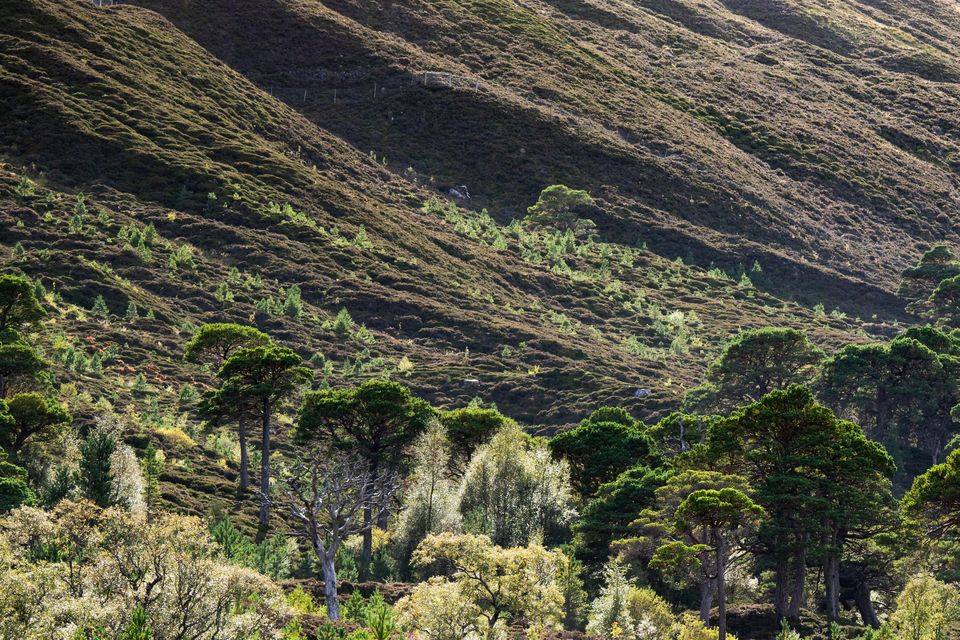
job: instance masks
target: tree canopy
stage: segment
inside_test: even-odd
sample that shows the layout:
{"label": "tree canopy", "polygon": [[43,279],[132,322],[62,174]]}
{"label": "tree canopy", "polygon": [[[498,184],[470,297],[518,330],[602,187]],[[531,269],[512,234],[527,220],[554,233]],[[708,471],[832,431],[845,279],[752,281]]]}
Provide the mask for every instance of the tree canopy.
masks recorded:
{"label": "tree canopy", "polygon": [[3,434],[3,445],[11,454],[16,455],[28,442],[49,436],[59,426],[70,422],[72,418],[67,408],[55,400],[47,398],[37,393],[21,393],[10,397],[6,403],[12,420],[8,427],[0,426],[0,434]]}
{"label": "tree canopy", "polygon": [[580,216],[590,211],[594,206],[595,202],[587,191],[574,189],[561,184],[546,187],[542,191],[537,202],[528,208],[526,220],[542,226],[553,227],[563,231],[581,232],[591,230],[595,225],[592,220]]}
{"label": "tree canopy", "polygon": [[26,277],[15,275],[6,274],[0,276],[0,335],[6,334],[11,330],[18,330],[23,326],[32,324],[44,318],[46,314],[36,297],[34,284]]}
{"label": "tree canopy", "polygon": [[269,336],[253,327],[242,325],[226,323],[203,324],[194,334],[184,347],[184,358],[190,362],[199,362],[208,361],[217,368],[225,362],[239,349],[267,346],[271,341]]}
{"label": "tree canopy", "polygon": [[640,424],[627,417],[628,421],[595,421],[595,418],[615,417],[599,411],[573,429],[559,434],[551,439],[549,445],[553,454],[569,461],[574,485],[581,495],[586,497],[594,494],[600,485],[613,481],[623,472],[631,468],[648,462],[652,447],[650,439]]}
{"label": "tree canopy", "polygon": [[244,347],[237,350],[224,362],[217,374],[231,394],[245,396],[256,404],[261,423],[260,523],[261,535],[265,534],[269,519],[271,428],[272,416],[277,404],[286,399],[313,378],[313,372],[302,364],[302,358],[289,348],[272,345],[252,347]]}
{"label": "tree canopy", "polygon": [[731,410],[746,402],[755,402],[770,392],[797,383],[808,383],[814,378],[825,354],[801,331],[790,328],[765,327],[743,331],[725,344],[721,353],[709,366],[702,386],[688,394],[686,404],[692,408],[714,410]]}
{"label": "tree canopy", "polygon": [[453,471],[462,474],[476,449],[490,440],[499,430],[513,421],[494,409],[466,407],[439,413],[439,420],[445,429],[450,443],[451,451],[450,463]]}

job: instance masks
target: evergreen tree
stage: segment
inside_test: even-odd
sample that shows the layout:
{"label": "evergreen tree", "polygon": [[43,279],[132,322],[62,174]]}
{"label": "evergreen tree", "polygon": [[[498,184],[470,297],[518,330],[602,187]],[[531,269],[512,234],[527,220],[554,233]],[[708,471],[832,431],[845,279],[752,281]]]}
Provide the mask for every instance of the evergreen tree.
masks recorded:
{"label": "evergreen tree", "polygon": [[767,327],[743,331],[725,345],[721,354],[708,368],[703,385],[689,392],[685,400],[685,405],[693,409],[707,409],[713,411],[725,411],[733,409],[746,402],[755,402],[770,392],[797,383],[808,383],[814,378],[824,357],[823,352],[813,344],[803,332],[789,328]]}
{"label": "evergreen tree", "polygon": [[829,409],[817,404],[809,390],[797,384],[782,390],[773,392],[720,421],[711,429],[708,444],[714,463],[746,476],[756,491],[756,499],[769,516],[760,528],[757,543],[759,552],[766,565],[773,569],[775,586],[774,603],[777,616],[797,620],[805,595],[807,565],[813,551],[820,552],[821,545],[837,547],[831,534],[843,529],[861,496],[851,494],[851,488],[862,487],[868,501],[874,498],[874,487],[882,497],[886,474],[892,474],[893,464],[881,446],[867,440],[858,426],[838,419]]}
{"label": "evergreen tree", "polygon": [[143,608],[138,606],[134,609],[130,620],[117,637],[117,640],[153,640],[153,632],[146,612]]}
{"label": "evergreen tree", "polygon": [[512,421],[495,409],[487,409],[475,407],[464,408],[440,412],[439,419],[446,431],[450,444],[450,460],[451,470],[457,475],[462,475],[476,449],[487,442],[501,429]]}
{"label": "evergreen tree", "polygon": [[8,275],[0,275],[0,336],[7,334],[10,329],[18,331],[25,326],[33,324],[45,317],[46,313],[37,299],[33,283],[26,277],[6,274]]}
{"label": "evergreen tree", "polygon": [[237,394],[250,399],[254,405],[261,424],[261,438],[260,511],[259,518],[261,538],[265,536],[269,521],[270,507],[270,466],[272,417],[279,403],[289,398],[297,389],[306,384],[312,379],[312,371],[303,365],[301,357],[288,348],[276,346],[241,347],[224,362],[217,376],[224,381],[224,388],[235,390]]}
{"label": "evergreen tree", "polygon": [[634,421],[627,416],[629,423],[602,420],[605,416],[599,411],[575,428],[557,435],[550,440],[549,446],[555,456],[566,458],[571,464],[571,479],[583,498],[594,494],[601,484],[611,482],[624,471],[647,462],[652,449],[652,444],[641,423]]}
{"label": "evergreen tree", "polygon": [[21,505],[32,505],[36,504],[36,498],[29,486],[26,470],[7,461],[4,454],[0,451],[0,516]]}
{"label": "evergreen tree", "polygon": [[819,394],[824,403],[839,414],[862,425],[868,434],[885,445],[902,469],[897,482],[903,483],[916,473],[917,465],[909,463],[908,454],[915,449],[926,453],[926,464],[921,463],[920,470],[938,462],[951,436],[960,430],[960,424],[954,419],[952,410],[960,401],[960,339],[930,327],[909,329],[886,344],[849,345],[841,349],[825,362],[822,376],[818,383]]}
{"label": "evergreen tree", "polygon": [[21,393],[13,396],[7,400],[8,411],[13,420],[9,427],[0,426],[0,444],[14,456],[29,442],[50,436],[58,426],[71,422],[72,417],[66,408],[54,400],[45,398],[38,393]]}
{"label": "evergreen tree", "polygon": [[[184,347],[184,358],[190,362],[207,364],[218,369],[239,349],[266,346],[270,344],[269,336],[253,327],[227,323],[203,324]],[[241,491],[246,491],[249,485],[249,461],[247,427],[249,421],[256,418],[257,410],[252,396],[244,393],[244,385],[239,380],[227,381],[221,378],[218,388],[206,394],[200,411],[209,421],[232,420],[237,424],[240,453],[239,483]]]}
{"label": "evergreen tree", "polygon": [[40,381],[40,376],[48,367],[48,363],[44,361],[33,347],[22,341],[4,343],[0,341],[0,398],[5,398],[12,393],[14,389],[36,387]]}
{"label": "evergreen tree", "polygon": [[102,295],[98,294],[91,309],[91,313],[95,316],[105,318],[109,316],[110,312],[105,300]]}
{"label": "evergreen tree", "polygon": [[150,442],[145,450],[141,465],[144,481],[144,498],[146,505],[148,517],[157,511],[160,497],[159,480],[161,474],[164,466],[163,454]]}
{"label": "evergreen tree", "polygon": [[98,429],[91,432],[80,447],[81,458],[80,462],[79,485],[84,495],[99,506],[105,508],[117,504],[118,498],[115,489],[111,458],[116,448],[116,440],[111,434],[104,430]]}

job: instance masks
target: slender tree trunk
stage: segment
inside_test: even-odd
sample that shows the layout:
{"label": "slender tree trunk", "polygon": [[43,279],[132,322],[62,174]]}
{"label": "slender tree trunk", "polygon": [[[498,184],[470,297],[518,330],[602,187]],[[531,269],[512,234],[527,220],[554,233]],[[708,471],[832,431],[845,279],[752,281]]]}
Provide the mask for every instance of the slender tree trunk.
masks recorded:
{"label": "slender tree trunk", "polygon": [[6,383],[5,376],[0,376],[0,399],[6,398]]}
{"label": "slender tree trunk", "polygon": [[876,428],[877,432],[874,438],[885,443],[892,442],[896,438],[892,438],[892,434],[888,433],[890,421],[890,406],[888,400],[887,390],[882,381],[879,385],[876,398]]}
{"label": "slender tree trunk", "polygon": [[880,628],[881,624],[875,612],[870,595],[870,590],[865,581],[861,580],[857,583],[854,596],[857,608],[860,613],[864,623],[875,629]]}
{"label": "slender tree trunk", "polygon": [[270,440],[271,406],[269,400],[264,400],[262,408],[261,458],[260,490],[261,494],[258,538],[261,540],[265,538],[269,523],[270,510],[269,505],[270,473]]}
{"label": "slender tree trunk", "polygon": [[238,420],[239,443],[240,449],[240,465],[239,482],[240,490],[244,492],[249,488],[249,459],[246,426],[245,420],[241,416]]}
{"label": "slender tree trunk", "polygon": [[787,617],[792,621],[798,621],[800,617],[800,611],[804,601],[806,571],[807,545],[809,534],[805,533],[800,536],[800,545],[796,555],[794,570],[792,593]]}
{"label": "slender tree trunk", "polygon": [[716,585],[715,579],[709,579],[701,584],[701,593],[700,616],[701,621],[708,625],[710,621],[710,615],[712,607]]}
{"label": "slender tree trunk", "polygon": [[[361,577],[365,579],[370,561],[372,557],[372,525],[373,519],[372,506],[368,501],[363,510],[363,523],[364,527],[363,534],[361,551],[360,566],[359,568]],[[377,478],[378,470],[378,461],[374,457],[370,464],[370,478]]]}
{"label": "slender tree trunk", "polygon": [[722,537],[718,537],[717,556],[716,560],[718,615],[718,640],[726,640],[726,586],[725,579],[726,557],[726,545]]}
{"label": "slender tree trunk", "polygon": [[337,588],[337,579],[334,561],[334,553],[332,550],[328,552],[318,551],[322,566],[324,581],[324,588],[328,619],[332,621],[338,621],[340,618],[340,612]]}

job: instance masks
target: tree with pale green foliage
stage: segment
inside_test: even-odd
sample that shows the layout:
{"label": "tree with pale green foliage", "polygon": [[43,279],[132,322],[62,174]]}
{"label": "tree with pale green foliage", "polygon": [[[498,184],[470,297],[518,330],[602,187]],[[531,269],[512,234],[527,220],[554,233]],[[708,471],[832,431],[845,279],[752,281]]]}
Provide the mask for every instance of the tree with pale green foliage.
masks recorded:
{"label": "tree with pale green foliage", "polygon": [[956,626],[960,621],[960,590],[954,585],[945,584],[928,575],[921,574],[910,579],[896,600],[894,612],[890,615],[890,626],[897,640],[945,640],[953,635],[947,635],[956,631]]}
{"label": "tree with pale green foliage", "polygon": [[540,535],[548,543],[561,542],[576,515],[568,462],[554,460],[544,442],[531,438],[517,426],[507,426],[499,431],[491,440],[476,451],[461,481],[460,496],[460,511],[463,515],[467,530],[489,535],[495,544],[507,547],[526,544]]}
{"label": "tree with pale green foliage", "polygon": [[597,598],[591,604],[591,609],[586,633],[608,640],[674,640],[674,616],[668,604],[650,588],[637,588],[626,574],[626,568],[615,560],[606,565],[603,572],[604,583]]}
{"label": "tree with pale green foliage", "polygon": [[458,510],[458,491],[449,468],[449,442],[444,427],[434,421],[414,444],[411,457],[413,461],[412,471],[407,482],[399,524],[391,541],[396,553],[401,570],[406,570],[409,560],[419,543],[429,534],[460,531],[462,524],[462,518]]}
{"label": "tree with pale green foliage", "polygon": [[[511,621],[522,621],[529,631],[546,632],[559,628],[562,617],[562,593],[556,581],[563,554],[559,551],[551,551],[536,543],[507,548],[493,544],[488,536],[446,533],[428,536],[415,551],[413,562],[424,569],[446,565],[452,569],[446,577],[420,584],[397,605],[401,618],[411,629],[422,632],[437,625],[436,613],[430,610],[439,594],[444,592],[469,613],[469,620],[458,616],[460,625],[470,638],[470,632],[489,639],[498,637]],[[443,617],[450,618],[450,612],[445,612]],[[431,635],[427,637],[450,637]]]}

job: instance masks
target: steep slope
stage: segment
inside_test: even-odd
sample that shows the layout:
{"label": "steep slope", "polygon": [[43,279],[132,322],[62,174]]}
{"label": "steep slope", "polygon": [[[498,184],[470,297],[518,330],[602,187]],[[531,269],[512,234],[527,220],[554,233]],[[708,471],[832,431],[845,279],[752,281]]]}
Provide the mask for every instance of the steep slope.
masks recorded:
{"label": "steep slope", "polygon": [[[621,243],[582,242],[500,226],[492,218],[433,201],[432,191],[328,133],[221,63],[153,12],[131,7],[96,8],[87,3],[34,0],[0,10],[0,138],[7,161],[0,187],[3,242],[11,266],[41,279],[62,315],[52,326],[59,361],[72,363],[70,351],[91,355],[108,342],[123,346],[119,361],[98,375],[82,368],[83,384],[121,404],[133,398],[176,416],[178,388],[199,375],[178,360],[189,327],[220,319],[255,322],[314,362],[322,380],[335,385],[369,375],[398,374],[438,405],[459,405],[477,395],[530,424],[548,427],[574,421],[600,402],[626,402],[649,415],[674,405],[720,342],[739,327],[779,322],[806,328],[827,346],[864,335],[855,321],[782,302],[715,269],[711,273]],[[107,392],[118,374],[132,390],[136,373],[145,373],[157,396]],[[89,313],[100,294],[114,315],[105,321]],[[354,327],[334,327],[334,317],[343,307],[353,316]],[[295,284],[302,295],[303,313],[285,307]],[[121,320],[131,301],[137,305],[139,319]],[[645,400],[633,397],[637,387],[653,390]],[[42,186],[25,189],[24,174]],[[64,366],[63,376],[74,377],[78,367]]]}
{"label": "steep slope", "polygon": [[[890,296],[898,270],[934,240],[956,240],[958,145],[957,139],[960,18],[949,2],[813,0],[643,0],[433,0],[362,2],[348,0],[240,1],[135,0],[163,13],[214,53],[320,125],[385,158],[398,170],[409,167],[441,186],[468,184],[474,201],[504,221],[524,210],[545,183],[567,182],[596,192],[607,204],[606,236],[631,245],[643,241],[657,253],[706,265],[761,261],[780,295],[795,295],[809,304],[824,300],[861,315],[899,306]],[[453,73],[452,87],[440,84],[424,72]]]}

